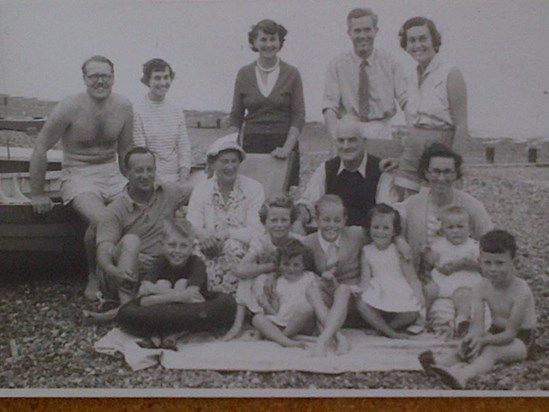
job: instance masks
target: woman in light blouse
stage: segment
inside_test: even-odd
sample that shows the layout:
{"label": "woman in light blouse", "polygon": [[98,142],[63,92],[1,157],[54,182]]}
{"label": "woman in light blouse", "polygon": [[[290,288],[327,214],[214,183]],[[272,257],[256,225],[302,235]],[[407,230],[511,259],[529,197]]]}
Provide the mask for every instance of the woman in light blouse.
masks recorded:
{"label": "woman in light blouse", "polygon": [[278,58],[278,53],[283,46],[287,32],[285,28],[271,20],[263,20],[253,26],[248,34],[248,38],[251,49],[259,54],[258,59],[240,69],[236,77],[231,114],[229,120],[231,131],[242,132],[242,147],[248,153],[270,153],[275,157],[284,159],[288,157],[292,151],[296,153],[296,159],[290,172],[290,185],[299,185],[299,155],[298,138],[305,123],[305,112],[303,90],[301,77],[297,69]]}
{"label": "woman in light blouse", "polygon": [[420,155],[428,145],[437,142],[442,143],[459,151],[468,134],[466,85],[461,71],[447,61],[439,52],[441,37],[434,23],[429,19],[422,17],[414,17],[406,21],[399,32],[400,44],[417,63],[417,84],[410,85],[414,92],[406,109],[409,128],[409,137],[405,142],[399,161],[395,183],[400,201],[419,191],[423,178],[417,173]]}
{"label": "woman in light blouse", "polygon": [[240,261],[246,253],[249,243],[254,235],[262,233],[263,227],[259,218],[259,211],[265,199],[263,186],[258,182],[239,173],[240,164],[245,156],[245,152],[236,142],[236,135],[229,135],[219,139],[211,145],[207,152],[207,158],[214,175],[207,180],[197,184],[194,188],[189,203],[186,218],[193,224],[200,242],[201,257],[205,259],[208,277],[208,289],[215,292],[235,293],[238,281],[233,274],[233,269]]}

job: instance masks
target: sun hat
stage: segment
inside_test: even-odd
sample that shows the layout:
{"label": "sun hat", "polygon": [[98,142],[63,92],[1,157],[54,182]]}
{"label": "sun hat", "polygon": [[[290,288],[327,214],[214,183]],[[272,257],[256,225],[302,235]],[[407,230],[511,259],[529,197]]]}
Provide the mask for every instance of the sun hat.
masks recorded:
{"label": "sun hat", "polygon": [[246,154],[242,147],[237,143],[238,133],[233,133],[219,138],[210,145],[206,153],[206,155],[208,158],[217,156],[220,153],[227,150],[233,150],[237,151],[240,155],[241,161],[245,159]]}

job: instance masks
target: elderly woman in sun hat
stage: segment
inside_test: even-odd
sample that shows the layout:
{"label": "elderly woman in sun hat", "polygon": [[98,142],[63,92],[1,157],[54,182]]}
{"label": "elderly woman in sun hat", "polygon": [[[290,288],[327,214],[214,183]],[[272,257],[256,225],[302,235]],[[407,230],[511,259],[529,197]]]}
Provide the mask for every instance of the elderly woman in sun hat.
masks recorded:
{"label": "elderly woman in sun hat", "polygon": [[263,186],[258,182],[239,173],[239,166],[247,154],[236,141],[237,133],[220,138],[211,145],[206,153],[209,166],[213,172],[213,176],[195,186],[189,202],[187,217],[196,230],[200,244],[200,250],[206,262],[209,290],[234,294],[237,286],[237,280],[232,273],[233,267],[238,264],[246,252],[251,238],[263,230],[259,217],[259,211],[265,199]]}
{"label": "elderly woman in sun hat", "polygon": [[290,171],[289,185],[299,185],[299,153],[298,138],[305,123],[305,108],[302,81],[298,69],[281,60],[278,54],[284,44],[287,31],[285,27],[267,18],[254,25],[248,35],[249,47],[258,54],[258,58],[240,69],[237,75],[235,83],[232,108],[229,119],[231,130],[242,132],[242,146],[247,153],[271,153],[274,157],[284,159],[294,152],[295,158]]}

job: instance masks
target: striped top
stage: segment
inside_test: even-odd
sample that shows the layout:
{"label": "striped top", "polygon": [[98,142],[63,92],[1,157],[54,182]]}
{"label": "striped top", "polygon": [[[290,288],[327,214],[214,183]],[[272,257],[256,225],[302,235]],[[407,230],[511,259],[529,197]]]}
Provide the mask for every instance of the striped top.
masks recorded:
{"label": "striped top", "polygon": [[147,146],[156,156],[157,175],[164,181],[179,182],[179,173],[182,168],[191,168],[191,147],[183,111],[177,108],[173,103],[166,99],[160,102],[153,101],[146,96],[134,106],[134,128],[133,133],[135,146]]}

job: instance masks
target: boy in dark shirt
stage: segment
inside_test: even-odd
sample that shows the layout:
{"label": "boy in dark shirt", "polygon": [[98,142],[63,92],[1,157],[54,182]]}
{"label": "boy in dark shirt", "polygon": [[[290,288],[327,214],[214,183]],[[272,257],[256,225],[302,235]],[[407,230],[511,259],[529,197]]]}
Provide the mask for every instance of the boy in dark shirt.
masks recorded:
{"label": "boy in dark shirt", "polygon": [[229,295],[218,293],[208,293],[207,288],[207,279],[205,263],[197,256],[192,254],[195,235],[191,224],[185,219],[167,219],[164,223],[162,246],[162,254],[153,264],[149,272],[141,283],[137,293],[137,298],[120,309],[117,319],[122,328],[129,333],[150,338],[149,342],[141,343],[145,347],[159,347],[176,350],[177,337],[183,332],[208,330],[217,327],[230,326],[236,307],[234,299]]}

